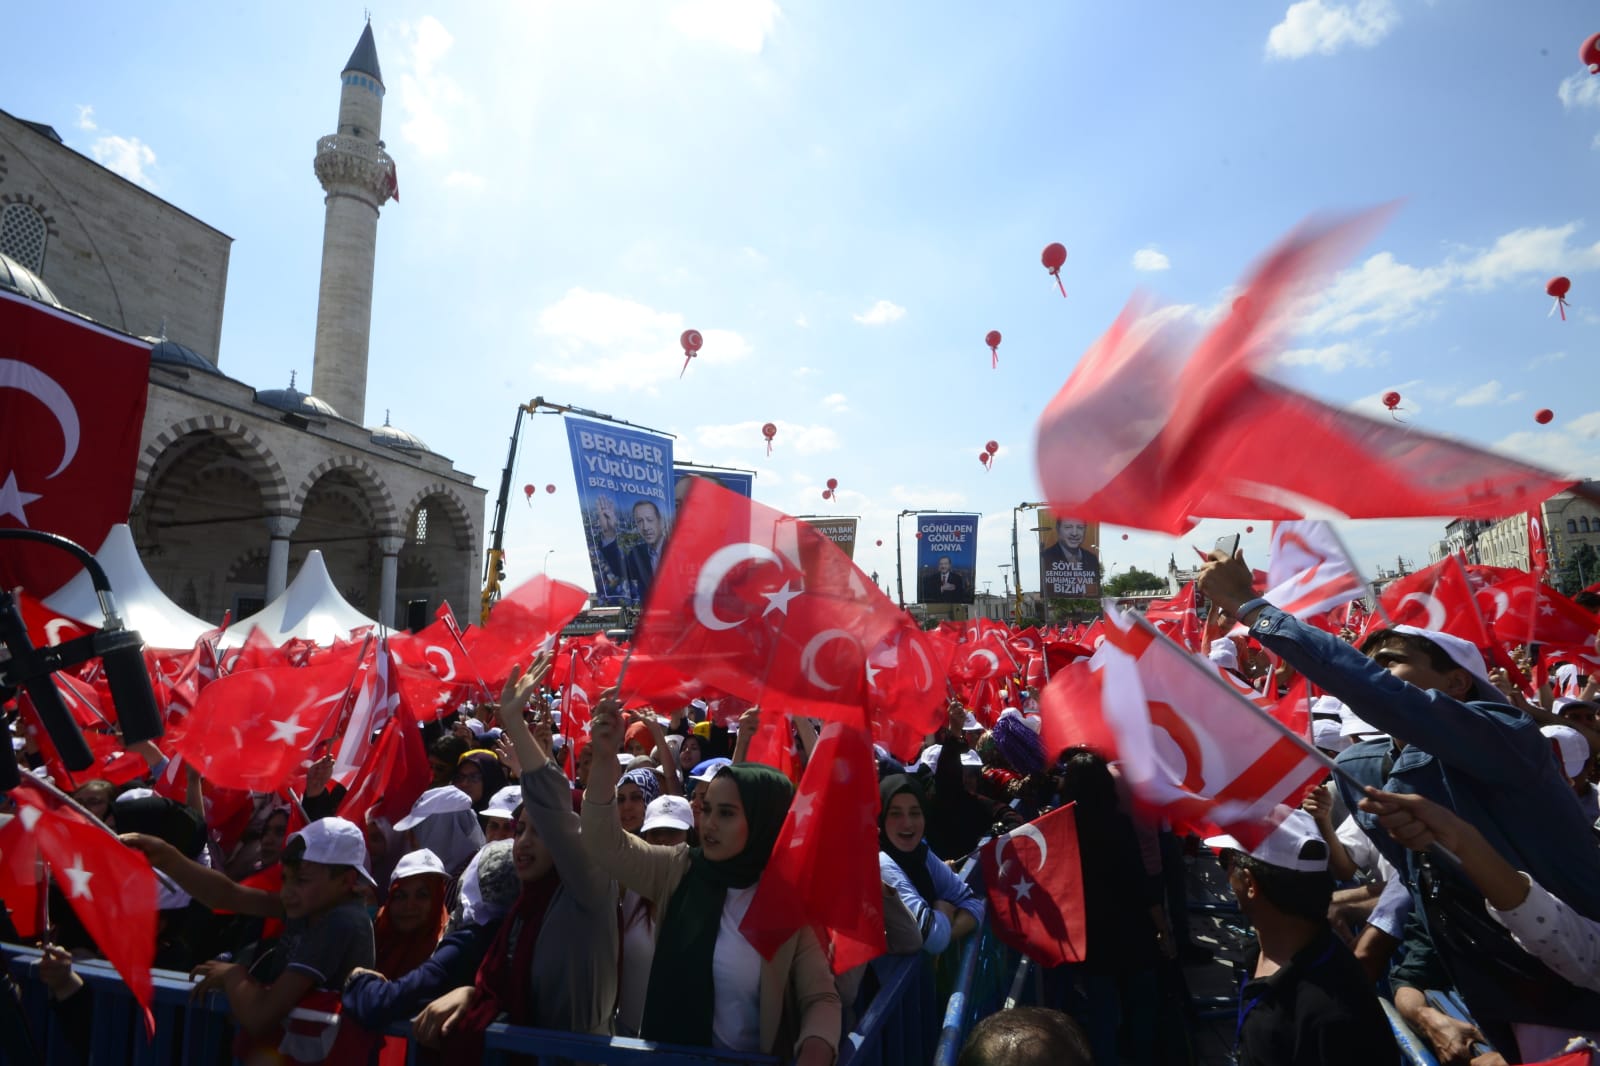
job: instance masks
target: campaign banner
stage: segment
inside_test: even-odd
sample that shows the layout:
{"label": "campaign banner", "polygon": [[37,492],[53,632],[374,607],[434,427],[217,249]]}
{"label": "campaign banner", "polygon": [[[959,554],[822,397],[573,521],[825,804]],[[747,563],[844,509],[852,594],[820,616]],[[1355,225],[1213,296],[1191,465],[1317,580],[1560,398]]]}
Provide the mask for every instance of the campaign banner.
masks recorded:
{"label": "campaign banner", "polygon": [[754,472],[678,465],[674,467],[673,477],[675,508],[681,510],[684,499],[696,478],[711,481],[746,498],[753,498]]}
{"label": "campaign banner", "polygon": [[925,514],[917,516],[918,551],[917,556],[919,603],[973,604],[976,570],[976,534],[979,515]]}
{"label": "campaign banner", "polygon": [[828,539],[848,557],[852,559],[857,536],[858,517],[802,517],[805,522]]}
{"label": "campaign banner", "polygon": [[644,602],[657,569],[674,516],[672,438],[621,425],[566,416],[566,421],[585,535],[595,579],[596,605],[637,606]]}
{"label": "campaign banner", "polygon": [[1041,508],[1039,526],[1040,590],[1044,598],[1100,598],[1099,524],[1077,518],[1057,516]]}

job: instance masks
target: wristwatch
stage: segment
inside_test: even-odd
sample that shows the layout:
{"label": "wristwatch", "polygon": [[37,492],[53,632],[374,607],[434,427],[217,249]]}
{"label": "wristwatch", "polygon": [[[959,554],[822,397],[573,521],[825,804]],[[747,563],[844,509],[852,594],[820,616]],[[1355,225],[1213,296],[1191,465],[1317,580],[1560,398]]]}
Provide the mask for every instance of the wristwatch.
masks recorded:
{"label": "wristwatch", "polygon": [[1244,617],[1257,610],[1271,605],[1270,601],[1263,597],[1256,597],[1242,603],[1235,614],[1235,618],[1242,621]]}

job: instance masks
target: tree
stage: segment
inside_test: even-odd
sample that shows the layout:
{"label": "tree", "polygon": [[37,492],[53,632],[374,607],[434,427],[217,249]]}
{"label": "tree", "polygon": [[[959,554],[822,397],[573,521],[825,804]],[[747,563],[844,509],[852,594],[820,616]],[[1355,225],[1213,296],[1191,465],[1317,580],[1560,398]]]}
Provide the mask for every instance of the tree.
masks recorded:
{"label": "tree", "polygon": [[1600,579],[1600,554],[1592,544],[1580,543],[1563,562],[1557,576],[1557,587],[1569,596],[1574,595],[1592,583]]}
{"label": "tree", "polygon": [[1137,592],[1152,592],[1165,591],[1167,587],[1167,579],[1133,566],[1128,571],[1116,575],[1105,582],[1103,588],[1106,595],[1117,597],[1124,596]]}

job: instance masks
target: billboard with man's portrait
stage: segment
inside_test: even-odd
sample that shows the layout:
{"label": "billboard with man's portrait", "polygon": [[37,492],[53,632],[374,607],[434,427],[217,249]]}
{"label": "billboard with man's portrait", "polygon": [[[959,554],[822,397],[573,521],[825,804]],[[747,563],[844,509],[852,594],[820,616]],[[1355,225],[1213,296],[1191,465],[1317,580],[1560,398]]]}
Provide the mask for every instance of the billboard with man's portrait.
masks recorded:
{"label": "billboard with man's portrait", "polygon": [[1049,510],[1039,509],[1040,587],[1044,598],[1100,598],[1099,524],[1072,517],[1055,516]]}
{"label": "billboard with man's portrait", "polygon": [[917,539],[918,602],[922,603],[973,604],[976,569],[976,536],[979,515],[923,514],[917,516]]}
{"label": "billboard with man's portrait", "polygon": [[586,541],[595,580],[597,606],[640,606],[647,597],[676,511],[673,490],[673,442],[670,437],[621,425],[567,416],[566,421]]}

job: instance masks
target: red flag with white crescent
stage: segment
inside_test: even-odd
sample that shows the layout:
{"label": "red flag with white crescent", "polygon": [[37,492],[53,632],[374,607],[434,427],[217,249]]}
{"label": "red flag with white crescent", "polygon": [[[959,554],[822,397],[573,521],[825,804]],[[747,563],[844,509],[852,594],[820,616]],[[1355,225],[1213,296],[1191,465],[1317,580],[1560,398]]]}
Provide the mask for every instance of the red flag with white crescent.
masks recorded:
{"label": "red flag with white crescent", "polygon": [[1081,860],[1079,852],[1075,805],[1070,803],[993,840],[981,849],[981,860],[992,926],[1001,940],[1045,968],[1084,960],[1087,946],[1087,930]]}
{"label": "red flag with white crescent", "polygon": [[[81,317],[0,289],[0,426],[0,529],[29,529],[60,534],[94,551],[100,547],[114,524],[128,520],[148,387],[150,343],[92,324]],[[0,556],[0,588],[25,587],[37,597],[49,596],[81,568],[74,558],[54,548],[11,542]]]}

